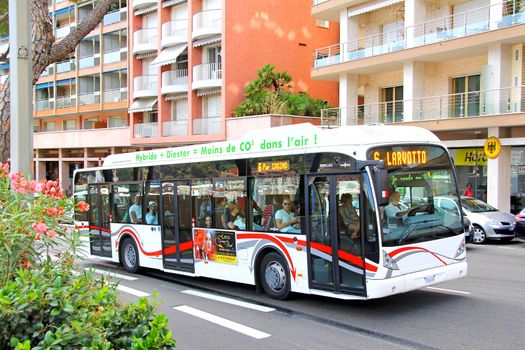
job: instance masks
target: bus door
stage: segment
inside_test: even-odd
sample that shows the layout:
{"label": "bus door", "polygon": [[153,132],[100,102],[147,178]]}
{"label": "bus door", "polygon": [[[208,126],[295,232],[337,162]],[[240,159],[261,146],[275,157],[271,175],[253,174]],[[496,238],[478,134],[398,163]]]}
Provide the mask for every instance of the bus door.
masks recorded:
{"label": "bus door", "polygon": [[92,184],[88,186],[88,197],[87,199],[90,206],[89,217],[90,254],[95,256],[112,257],[111,244],[110,215],[109,192],[109,185]]}
{"label": "bus door", "polygon": [[327,290],[337,293],[343,293],[359,295],[365,295],[365,284],[363,244],[360,215],[362,211],[360,206],[361,180],[360,174],[332,175],[316,175],[307,177],[307,182],[306,219],[308,230],[309,283],[311,288]]}
{"label": "bus door", "polygon": [[191,192],[190,181],[186,180],[180,181],[170,181],[162,182],[162,189],[161,196],[162,200],[160,218],[161,216],[162,234],[163,260],[164,268],[194,272],[194,266],[192,228],[191,201]]}

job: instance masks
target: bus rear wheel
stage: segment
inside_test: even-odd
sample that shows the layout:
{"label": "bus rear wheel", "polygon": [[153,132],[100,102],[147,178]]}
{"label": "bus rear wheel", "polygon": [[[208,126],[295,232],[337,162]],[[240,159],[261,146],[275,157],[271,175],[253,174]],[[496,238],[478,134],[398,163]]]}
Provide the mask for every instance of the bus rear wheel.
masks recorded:
{"label": "bus rear wheel", "polygon": [[282,256],[275,252],[271,252],[264,256],[260,265],[260,276],[261,282],[266,294],[275,299],[284,300],[289,297],[290,289],[290,283],[289,276],[290,276],[287,265]]}
{"label": "bus rear wheel", "polygon": [[120,260],[125,270],[131,273],[136,273],[139,268],[139,259],[138,250],[136,245],[132,238],[126,238],[122,243],[120,253]]}

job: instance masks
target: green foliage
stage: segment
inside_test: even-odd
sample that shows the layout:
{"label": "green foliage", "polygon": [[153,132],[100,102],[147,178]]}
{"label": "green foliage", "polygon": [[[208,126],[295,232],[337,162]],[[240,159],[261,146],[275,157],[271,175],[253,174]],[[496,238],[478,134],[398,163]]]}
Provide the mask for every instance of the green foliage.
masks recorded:
{"label": "green foliage", "polygon": [[80,203],[75,207],[73,200],[65,198],[57,182],[47,181],[27,181],[22,174],[9,174],[8,166],[0,162],[0,349],[172,349],[175,343],[168,328],[167,318],[162,314],[154,314],[159,303],[141,299],[135,304],[122,305],[117,300],[116,285],[96,278],[92,273],[76,268],[74,261],[80,241],[78,230],[64,230],[64,223],[69,221],[76,207],[86,211],[86,203]]}
{"label": "green foliage", "polygon": [[[0,0],[0,16],[4,16],[3,15],[8,13],[8,0]],[[8,21],[6,20],[4,21],[0,21],[0,36],[4,36],[8,34]]]}
{"label": "green foliage", "polygon": [[320,116],[320,110],[324,108],[328,108],[322,100],[314,99],[305,93],[295,94],[290,91],[292,78],[285,72],[275,72],[275,66],[267,64],[257,72],[257,78],[249,83],[245,89],[245,100],[232,112],[236,116],[240,116],[264,114],[286,114],[306,116]]}

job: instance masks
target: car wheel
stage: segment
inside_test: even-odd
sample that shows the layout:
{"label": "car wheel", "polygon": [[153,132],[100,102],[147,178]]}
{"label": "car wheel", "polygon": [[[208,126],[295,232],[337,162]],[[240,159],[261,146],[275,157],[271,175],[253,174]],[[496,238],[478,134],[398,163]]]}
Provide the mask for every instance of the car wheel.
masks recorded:
{"label": "car wheel", "polygon": [[264,256],[260,265],[260,274],[261,282],[266,294],[274,299],[285,300],[288,296],[290,292],[290,283],[289,276],[290,276],[287,265],[281,255],[273,252]]}
{"label": "car wheel", "polygon": [[486,234],[484,230],[480,226],[476,225],[474,225],[474,230],[472,240],[473,243],[478,244],[482,244],[486,242]]}
{"label": "car wheel", "polygon": [[139,259],[138,250],[136,245],[132,238],[126,238],[122,243],[120,253],[120,260],[125,270],[131,273],[136,273],[139,268]]}

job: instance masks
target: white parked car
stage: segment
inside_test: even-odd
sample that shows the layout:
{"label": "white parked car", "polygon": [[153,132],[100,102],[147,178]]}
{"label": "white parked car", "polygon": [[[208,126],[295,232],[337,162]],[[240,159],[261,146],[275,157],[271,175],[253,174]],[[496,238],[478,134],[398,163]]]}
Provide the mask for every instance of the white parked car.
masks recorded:
{"label": "white parked car", "polygon": [[[481,244],[485,242],[489,239],[498,239],[502,241],[511,241],[515,236],[514,231],[516,220],[515,216],[510,213],[500,211],[484,202],[475,198],[462,196],[461,201],[463,212],[467,216],[474,228],[473,236],[471,239],[472,243]],[[457,198],[453,196],[442,196],[434,198],[434,205],[448,211],[458,212]]]}

